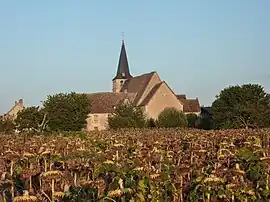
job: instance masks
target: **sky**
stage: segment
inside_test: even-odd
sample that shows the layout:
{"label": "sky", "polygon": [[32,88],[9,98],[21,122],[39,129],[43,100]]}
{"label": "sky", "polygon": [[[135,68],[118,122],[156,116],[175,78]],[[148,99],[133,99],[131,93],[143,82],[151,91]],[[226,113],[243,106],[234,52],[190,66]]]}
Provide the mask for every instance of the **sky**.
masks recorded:
{"label": "sky", "polygon": [[198,98],[201,105],[209,105],[214,101],[215,97],[222,89],[231,85],[240,85],[246,83],[257,83],[263,85],[266,91],[270,92],[270,0],[172,0],[168,1],[160,0],[139,0],[133,1],[115,0],[111,1],[107,0],[50,0],[46,1],[28,0],[0,0],[0,103],[0,114],[5,113],[11,108],[16,100],[23,98],[26,106],[37,105],[49,95],[61,92],[69,92],[73,91],[87,93],[112,90],[112,79],[115,75],[121,46],[122,32],[124,32],[125,43],[131,72],[133,76],[153,71],[157,71],[160,76],[176,93],[185,94],[190,98]]}

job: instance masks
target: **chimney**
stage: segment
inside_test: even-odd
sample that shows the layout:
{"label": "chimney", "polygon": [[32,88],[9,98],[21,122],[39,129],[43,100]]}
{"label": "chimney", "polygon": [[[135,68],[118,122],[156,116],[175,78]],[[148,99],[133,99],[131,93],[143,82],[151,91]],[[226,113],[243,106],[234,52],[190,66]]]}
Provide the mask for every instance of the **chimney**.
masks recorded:
{"label": "chimney", "polygon": [[18,106],[23,107],[23,99],[19,99],[18,104]]}

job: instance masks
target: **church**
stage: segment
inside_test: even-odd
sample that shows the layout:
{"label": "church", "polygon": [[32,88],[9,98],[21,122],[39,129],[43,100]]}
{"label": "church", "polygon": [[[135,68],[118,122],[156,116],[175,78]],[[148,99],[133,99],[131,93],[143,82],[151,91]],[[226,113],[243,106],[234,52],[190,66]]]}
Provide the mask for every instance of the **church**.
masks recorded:
{"label": "church", "polygon": [[115,106],[124,102],[132,102],[136,107],[140,107],[148,118],[157,119],[159,113],[168,107],[173,107],[186,114],[191,113],[199,115],[200,113],[200,105],[198,99],[187,99],[185,95],[179,95],[174,92],[165,81],[161,80],[157,72],[146,73],[138,76],[132,76],[130,72],[128,60],[124,40],[122,40],[121,50],[116,74],[112,81],[112,92],[103,92],[87,94],[88,98],[92,103],[92,109],[87,119],[87,124],[86,131],[99,130],[104,130],[108,129],[108,116],[113,113]]}

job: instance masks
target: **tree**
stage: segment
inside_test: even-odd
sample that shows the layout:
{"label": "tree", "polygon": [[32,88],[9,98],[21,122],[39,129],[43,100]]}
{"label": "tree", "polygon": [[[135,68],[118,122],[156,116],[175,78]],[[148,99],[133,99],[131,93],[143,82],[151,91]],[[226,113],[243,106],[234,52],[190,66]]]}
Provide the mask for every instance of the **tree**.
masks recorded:
{"label": "tree", "polygon": [[191,113],[192,114],[187,114],[186,116],[188,124],[188,127],[193,128],[195,128],[195,124],[198,118],[199,117],[195,114]]}
{"label": "tree", "polygon": [[149,128],[153,128],[157,126],[156,120],[152,118],[150,118],[146,120],[146,127]]}
{"label": "tree", "polygon": [[241,86],[237,85],[228,87],[222,90],[219,95],[216,96],[216,100],[212,103],[213,117],[213,121],[214,127],[218,129],[241,128],[247,128],[266,127],[270,125],[270,96],[266,93],[261,85],[255,84],[245,84]]}
{"label": "tree", "polygon": [[183,112],[181,112],[174,108],[166,108],[159,114],[157,122],[159,127],[163,127],[167,128],[174,127],[185,127],[188,125],[186,116],[185,115]]}
{"label": "tree", "polygon": [[146,123],[145,118],[143,111],[139,108],[133,106],[132,103],[124,103],[117,105],[115,109],[113,114],[108,118],[109,127],[113,129],[124,128],[140,128],[144,127]]}
{"label": "tree", "polygon": [[29,130],[33,130],[39,132],[41,132],[45,127],[46,116],[42,110],[39,110],[39,107],[36,107],[32,106],[34,107],[29,107],[24,109],[18,113],[17,117],[15,120],[16,128],[20,131]]}
{"label": "tree", "polygon": [[90,112],[91,108],[91,104],[86,95],[87,94],[77,94],[72,92],[70,93],[61,93],[53,95],[49,95],[44,103],[43,102],[44,107],[44,111],[47,116],[48,120],[48,126],[49,130],[56,131],[79,131],[86,127],[86,121],[87,117]]}
{"label": "tree", "polygon": [[15,125],[13,121],[8,119],[4,120],[0,119],[0,132],[5,132],[10,133],[8,132],[13,132],[15,128]]}

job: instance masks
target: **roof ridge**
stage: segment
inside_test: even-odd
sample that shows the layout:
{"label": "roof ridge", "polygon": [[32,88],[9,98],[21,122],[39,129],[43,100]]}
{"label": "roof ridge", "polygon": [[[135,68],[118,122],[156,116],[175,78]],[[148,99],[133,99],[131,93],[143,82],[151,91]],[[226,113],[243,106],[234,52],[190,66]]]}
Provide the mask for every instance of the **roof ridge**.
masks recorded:
{"label": "roof ridge", "polygon": [[[145,74],[145,76],[148,75],[146,76],[150,76],[150,77],[147,82],[146,81],[145,88],[141,91],[143,92],[138,93],[140,92],[138,92],[134,101],[134,103],[138,104],[141,98],[145,92],[147,87],[149,84],[154,75],[154,73],[147,73],[149,74]],[[152,90],[151,88],[150,92]]]}
{"label": "roof ridge", "polygon": [[155,94],[156,92],[161,86],[164,82],[165,81],[160,81],[162,82],[157,83],[150,91],[142,101],[139,106],[143,106],[148,104],[151,99]]}
{"label": "roof ridge", "polygon": [[132,79],[137,78],[143,77],[146,76],[152,75],[157,72],[148,72],[150,73],[146,73],[136,76],[132,77]]}

